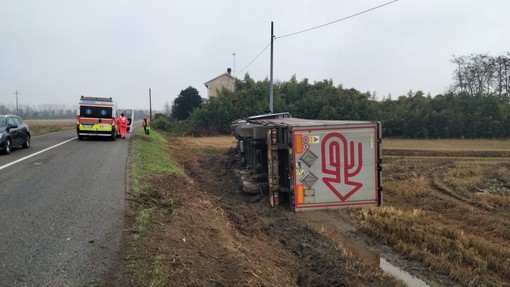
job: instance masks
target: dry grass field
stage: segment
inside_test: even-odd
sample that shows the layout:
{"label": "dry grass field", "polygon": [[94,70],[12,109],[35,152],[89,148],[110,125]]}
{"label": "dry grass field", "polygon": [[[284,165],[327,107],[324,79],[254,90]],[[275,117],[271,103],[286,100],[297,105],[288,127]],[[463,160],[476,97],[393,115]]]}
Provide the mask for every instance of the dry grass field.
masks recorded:
{"label": "dry grass field", "polygon": [[456,152],[465,151],[503,151],[510,152],[510,140],[498,140],[478,139],[474,140],[468,139],[463,140],[459,139],[435,140],[415,140],[405,139],[407,140],[399,139],[383,139],[383,146],[385,150],[413,150],[458,151]]}
{"label": "dry grass field", "polygon": [[76,123],[75,119],[65,119],[47,120],[43,120],[40,119],[36,120],[23,120],[28,124],[32,136],[35,136],[47,133],[59,131],[72,129],[76,127]]}
{"label": "dry grass field", "polygon": [[510,286],[510,156],[510,141],[491,140],[383,140],[383,170],[384,206],[380,208],[358,209],[350,211],[358,218],[362,230],[410,259],[422,262],[434,272],[440,273],[463,285],[470,286]]}

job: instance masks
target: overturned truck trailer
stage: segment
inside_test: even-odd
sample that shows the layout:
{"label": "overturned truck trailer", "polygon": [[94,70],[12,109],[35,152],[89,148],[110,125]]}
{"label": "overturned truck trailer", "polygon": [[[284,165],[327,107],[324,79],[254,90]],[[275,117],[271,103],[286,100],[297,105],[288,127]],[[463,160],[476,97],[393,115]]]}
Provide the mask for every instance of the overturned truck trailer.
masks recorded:
{"label": "overturned truck trailer", "polygon": [[237,146],[237,158],[246,168],[241,171],[244,190],[248,192],[256,192],[267,196],[272,207],[285,202],[295,211],[356,206],[382,205],[381,168],[381,122],[361,121],[313,120],[290,117],[290,113],[279,113],[255,116],[233,122],[231,126],[232,133],[238,141]]}

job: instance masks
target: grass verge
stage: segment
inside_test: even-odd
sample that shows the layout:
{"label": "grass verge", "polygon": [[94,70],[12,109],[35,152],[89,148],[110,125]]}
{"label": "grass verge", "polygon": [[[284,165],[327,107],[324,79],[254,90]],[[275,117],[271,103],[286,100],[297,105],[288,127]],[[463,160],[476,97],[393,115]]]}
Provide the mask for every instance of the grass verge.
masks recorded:
{"label": "grass verge", "polygon": [[164,191],[168,189],[168,177],[186,178],[185,174],[170,159],[166,150],[167,142],[165,138],[153,130],[150,135],[145,135],[142,129],[136,129],[133,134],[131,152],[130,168],[133,209],[135,211],[132,236],[127,257],[130,276],[130,284],[138,286],[166,286],[168,283],[161,274],[162,270],[162,257],[152,250],[148,250],[147,235],[152,231],[154,223],[160,218],[171,214],[176,202],[172,195]]}
{"label": "grass verge", "polygon": [[151,191],[152,186],[149,183],[149,179],[153,179],[163,175],[179,175],[184,176],[184,173],[173,163],[169,157],[165,147],[167,143],[166,139],[159,134],[153,131],[151,132],[150,136],[145,135],[141,129],[137,129],[134,134],[132,145],[131,158],[131,172],[133,195],[136,197],[142,197],[154,192],[155,191]]}

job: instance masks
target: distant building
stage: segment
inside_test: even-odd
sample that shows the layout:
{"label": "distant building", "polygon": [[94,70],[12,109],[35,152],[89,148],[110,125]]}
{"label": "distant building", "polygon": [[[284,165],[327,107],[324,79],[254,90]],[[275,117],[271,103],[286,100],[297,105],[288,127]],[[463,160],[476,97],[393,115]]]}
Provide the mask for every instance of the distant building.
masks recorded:
{"label": "distant building", "polygon": [[217,96],[218,92],[222,90],[223,88],[230,91],[234,91],[235,89],[235,84],[236,80],[231,74],[231,70],[229,67],[226,72],[212,79],[205,83],[203,84],[207,87],[208,91],[208,97],[211,98]]}

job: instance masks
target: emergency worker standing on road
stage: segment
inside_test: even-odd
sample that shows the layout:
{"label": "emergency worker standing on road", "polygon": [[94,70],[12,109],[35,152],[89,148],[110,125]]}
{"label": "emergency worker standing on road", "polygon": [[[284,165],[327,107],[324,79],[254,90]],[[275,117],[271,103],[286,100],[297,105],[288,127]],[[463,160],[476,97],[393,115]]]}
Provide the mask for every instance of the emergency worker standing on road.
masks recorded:
{"label": "emergency worker standing on road", "polygon": [[148,118],[147,117],[146,115],[143,120],[143,126],[145,135],[146,134],[148,134],[149,122]]}
{"label": "emergency worker standing on road", "polygon": [[121,136],[123,139],[126,138],[127,129],[128,121],[127,117],[125,117],[124,113],[121,113],[121,116],[118,118],[117,123],[118,126],[120,130]]}

